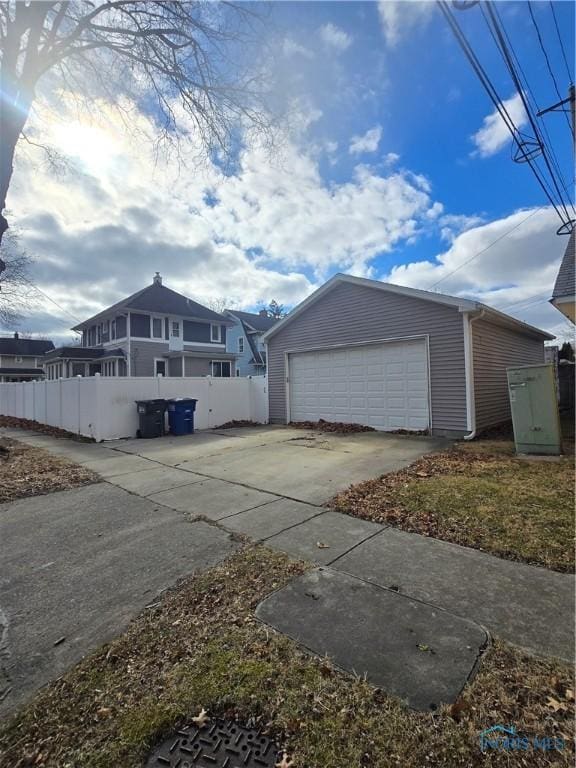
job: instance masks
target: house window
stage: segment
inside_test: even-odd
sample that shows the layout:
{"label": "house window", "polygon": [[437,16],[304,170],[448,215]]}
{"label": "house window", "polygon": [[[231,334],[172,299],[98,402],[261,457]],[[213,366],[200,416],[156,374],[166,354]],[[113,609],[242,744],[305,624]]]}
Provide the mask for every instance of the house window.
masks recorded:
{"label": "house window", "polygon": [[211,341],[213,342],[217,342],[217,343],[221,342],[221,326],[219,325],[211,325]]}
{"label": "house window", "polygon": [[211,361],[211,375],[214,377],[224,377],[228,378],[231,377],[231,365],[230,361]]}
{"label": "house window", "polygon": [[116,319],[112,319],[110,324],[111,330],[111,339],[116,339]]}
{"label": "house window", "polygon": [[239,377],[240,375],[240,371],[237,367],[236,369],[236,377]]}
{"label": "house window", "polygon": [[172,336],[175,337],[179,337],[180,335],[180,326],[179,321],[172,321],[171,328],[172,326]]}
{"label": "house window", "polygon": [[154,370],[155,376],[166,376],[166,360],[162,359],[155,358],[154,363]]}
{"label": "house window", "polygon": [[[163,325],[162,318],[152,317],[152,337],[155,338],[162,339],[163,335]],[[173,334],[176,335],[178,334]]]}
{"label": "house window", "polygon": [[239,353],[243,353],[244,351],[244,337],[239,337],[238,340],[238,351]]}

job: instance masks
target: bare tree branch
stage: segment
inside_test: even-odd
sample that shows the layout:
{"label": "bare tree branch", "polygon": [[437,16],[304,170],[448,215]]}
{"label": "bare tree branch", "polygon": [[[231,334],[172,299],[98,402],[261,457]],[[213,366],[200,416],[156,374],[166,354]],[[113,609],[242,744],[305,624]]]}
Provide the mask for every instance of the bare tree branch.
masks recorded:
{"label": "bare tree branch", "polygon": [[57,74],[68,89],[88,103],[95,98],[94,89],[109,94],[113,103],[118,104],[131,76],[154,101],[154,113],[164,138],[177,143],[181,129],[175,107],[179,106],[192,121],[199,141],[207,154],[217,151],[222,158],[230,157],[239,128],[269,135],[270,122],[264,103],[264,90],[261,79],[254,76],[241,62],[251,60],[244,49],[257,41],[263,16],[247,5],[223,2],[152,0],[32,0],[28,2],[0,1],[0,66],[1,86],[0,133],[3,137],[0,152],[0,244],[8,223],[4,215],[7,194],[13,171],[14,152],[26,124],[39,82],[48,73]]}

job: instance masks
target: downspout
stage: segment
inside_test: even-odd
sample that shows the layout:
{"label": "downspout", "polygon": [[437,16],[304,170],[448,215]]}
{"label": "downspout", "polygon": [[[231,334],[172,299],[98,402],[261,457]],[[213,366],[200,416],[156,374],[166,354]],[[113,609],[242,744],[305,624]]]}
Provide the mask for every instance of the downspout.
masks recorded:
{"label": "downspout", "polygon": [[475,393],[474,384],[473,345],[472,322],[480,319],[486,314],[483,308],[477,315],[473,316],[467,312],[463,313],[464,331],[465,375],[466,381],[466,395],[468,422],[468,427],[471,431],[462,438],[466,441],[472,441],[477,435],[476,422]]}

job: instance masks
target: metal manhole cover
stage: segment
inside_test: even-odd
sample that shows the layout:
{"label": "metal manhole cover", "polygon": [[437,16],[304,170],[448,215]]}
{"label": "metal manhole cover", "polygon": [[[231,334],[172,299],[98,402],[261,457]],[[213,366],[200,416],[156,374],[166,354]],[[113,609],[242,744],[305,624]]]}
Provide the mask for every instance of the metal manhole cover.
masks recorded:
{"label": "metal manhole cover", "polygon": [[182,728],[155,749],[146,763],[147,768],[273,768],[281,758],[281,754],[276,745],[257,730],[245,728],[232,721],[215,720],[210,724],[200,729],[194,725]]}

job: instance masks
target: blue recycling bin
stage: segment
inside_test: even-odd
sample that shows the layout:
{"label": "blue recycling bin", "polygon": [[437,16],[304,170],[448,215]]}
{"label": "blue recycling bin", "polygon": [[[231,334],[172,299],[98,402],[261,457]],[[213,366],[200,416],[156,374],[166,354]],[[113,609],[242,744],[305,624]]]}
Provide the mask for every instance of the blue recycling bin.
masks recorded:
{"label": "blue recycling bin", "polygon": [[194,416],[197,400],[188,398],[176,398],[168,401],[168,412],[169,428],[172,435],[179,436],[194,433]]}

